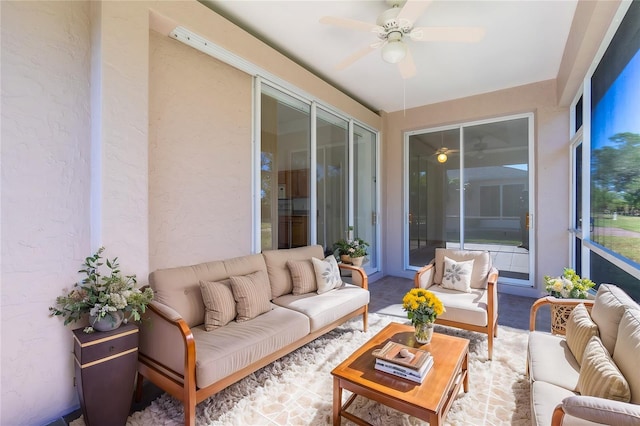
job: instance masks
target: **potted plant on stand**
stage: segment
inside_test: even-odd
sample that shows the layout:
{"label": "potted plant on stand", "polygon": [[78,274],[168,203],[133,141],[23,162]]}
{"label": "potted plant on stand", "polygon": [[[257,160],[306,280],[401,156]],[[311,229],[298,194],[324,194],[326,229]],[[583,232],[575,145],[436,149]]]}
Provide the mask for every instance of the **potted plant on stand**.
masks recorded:
{"label": "potted plant on stand", "polygon": [[347,238],[338,240],[334,245],[334,255],[340,258],[343,263],[350,263],[356,266],[362,266],[363,263],[367,254],[367,247],[370,245],[362,239],[353,237],[353,227],[349,226],[347,233]]}
{"label": "potted plant on stand", "polygon": [[102,260],[102,254],[105,248],[101,247],[95,254],[86,258],[80,273],[85,275],[80,283],[75,283],[71,290],[56,298],[55,306],[49,308],[51,315],[64,317],[64,325],[74,322],[85,321],[88,316],[89,327],[73,330],[74,339],[75,377],[76,387],[85,422],[88,426],[120,424],[125,424],[130,410],[136,374],[138,358],[138,329],[134,324],[120,325],[129,320],[139,321],[153,297],[153,292],[149,287],[143,290],[137,289],[135,275],[123,276],[120,271],[117,258]]}

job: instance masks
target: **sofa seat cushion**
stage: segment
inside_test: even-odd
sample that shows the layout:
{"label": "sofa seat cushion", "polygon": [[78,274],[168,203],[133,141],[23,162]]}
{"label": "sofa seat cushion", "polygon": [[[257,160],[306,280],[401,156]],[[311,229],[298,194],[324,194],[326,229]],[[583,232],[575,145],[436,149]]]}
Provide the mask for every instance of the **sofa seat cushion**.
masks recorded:
{"label": "sofa seat cushion", "polygon": [[470,293],[444,288],[440,285],[433,285],[427,289],[434,293],[442,302],[445,307],[446,311],[437,318],[440,319],[459,322],[472,325],[485,326],[488,324],[487,301],[487,291],[484,289],[479,289],[471,288]]}
{"label": "sofa seat cushion", "polygon": [[[529,373],[531,380],[535,382],[540,381],[546,382],[573,392],[577,392],[577,388],[580,370],[580,366],[568,346],[564,337],[542,332],[530,332],[528,341]],[[558,399],[556,405],[562,400]]]}
{"label": "sofa seat cushion", "polygon": [[345,283],[343,287],[321,294],[311,293],[300,295],[289,294],[273,300],[274,304],[299,312],[307,316],[310,320],[310,330],[313,332],[366,305],[369,303],[369,291],[357,286]]}
{"label": "sofa seat cushion", "polygon": [[310,332],[309,321],[303,314],[272,305],[273,309],[253,319],[240,323],[233,321],[223,327],[207,332],[203,325],[192,328],[196,347],[196,386],[202,388],[222,379],[304,337]]}
{"label": "sofa seat cushion", "polygon": [[[561,403],[564,398],[570,397],[576,394],[564,388],[542,381],[537,381],[531,384],[531,398],[532,424],[542,426],[546,426],[551,425],[551,421],[554,409],[557,405]],[[595,425],[597,424],[566,415],[563,420],[563,426],[586,425]]]}

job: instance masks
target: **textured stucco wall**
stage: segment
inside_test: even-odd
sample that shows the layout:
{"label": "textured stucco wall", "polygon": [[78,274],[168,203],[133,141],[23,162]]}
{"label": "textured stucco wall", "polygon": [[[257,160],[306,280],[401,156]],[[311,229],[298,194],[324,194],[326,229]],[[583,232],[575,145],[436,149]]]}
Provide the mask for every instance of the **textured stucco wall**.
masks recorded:
{"label": "textured stucco wall", "polygon": [[251,109],[252,77],[164,35],[150,31],[150,65],[149,199],[149,224],[150,270],[244,255],[251,251],[251,145],[252,113]]}
{"label": "textured stucco wall", "polygon": [[2,265],[1,282],[2,364],[0,425],[33,425],[46,423],[65,413],[78,403],[73,381],[72,339],[70,332],[59,319],[48,317],[48,308],[65,287],[70,288],[78,276],[76,272],[89,251],[89,197],[90,127],[89,111],[90,43],[89,4],[84,2],[14,2],[2,1],[2,69],[1,84],[2,94],[1,153],[2,173]]}
{"label": "textured stucco wall", "polygon": [[[554,80],[537,83],[457,100],[430,105],[387,115],[385,129],[387,137],[383,153],[385,184],[383,206],[387,206],[384,212],[384,232],[386,236],[385,270],[388,275],[413,276],[412,272],[404,270],[403,247],[403,172],[404,132],[450,124],[467,122],[528,112],[534,113],[535,197],[536,203],[534,218],[536,227],[535,235],[537,247],[535,276],[539,277],[550,271],[560,270],[568,264],[568,240],[566,231],[568,227],[569,168],[568,127],[569,120],[568,109],[556,106],[556,90]],[[539,285],[539,278],[534,284]]]}

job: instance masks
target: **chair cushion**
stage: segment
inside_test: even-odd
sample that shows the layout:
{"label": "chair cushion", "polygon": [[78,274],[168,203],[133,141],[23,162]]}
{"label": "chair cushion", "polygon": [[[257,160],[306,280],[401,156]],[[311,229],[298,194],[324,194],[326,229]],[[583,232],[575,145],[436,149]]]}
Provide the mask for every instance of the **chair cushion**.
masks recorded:
{"label": "chair cushion", "polygon": [[237,316],[235,321],[240,322],[249,320],[269,311],[271,307],[270,299],[271,291],[268,280],[267,274],[263,271],[258,271],[244,276],[231,276],[231,286],[236,304]]}
{"label": "chair cushion", "polygon": [[579,376],[578,389],[581,395],[585,395],[626,402],[630,401],[630,389],[626,380],[610,356],[599,337],[593,336],[589,341],[585,349]]}
{"label": "chair cushion", "polygon": [[[543,332],[536,332],[529,333],[528,348],[529,375],[532,381],[542,381],[576,392],[579,378],[580,366],[569,348],[564,337]],[[555,403],[558,404],[560,400]]]}
{"label": "chair cushion", "polygon": [[470,293],[471,274],[473,270],[474,260],[462,261],[458,262],[449,258],[450,257],[444,256],[444,270],[443,274],[442,287],[445,288]]}
{"label": "chair cushion", "polygon": [[631,402],[634,404],[640,404],[640,375],[638,372],[638,362],[640,358],[640,311],[631,309],[627,309],[620,322],[616,344],[612,358],[628,382],[631,394]]}
{"label": "chair cushion", "polygon": [[287,266],[291,274],[293,290],[292,293],[295,295],[304,294],[317,291],[317,285],[314,267],[311,260],[287,260]]}
{"label": "chair cushion", "polygon": [[487,291],[480,289],[473,289],[468,293],[458,291],[444,288],[439,285],[433,285],[427,289],[434,293],[442,302],[445,307],[446,311],[436,319],[436,323],[441,319],[485,327],[488,323],[487,302]]}
{"label": "chair cushion", "polygon": [[293,289],[292,278],[287,263],[288,260],[309,260],[313,257],[320,258],[324,258],[324,251],[321,245],[314,245],[294,248],[290,249],[266,250],[261,253],[265,261],[271,287],[271,300],[282,295],[292,293]]}
{"label": "chair cushion", "polygon": [[443,277],[444,273],[443,269],[445,256],[456,261],[465,261],[473,259],[474,262],[470,286],[476,289],[486,289],[488,276],[491,269],[491,258],[489,252],[485,251],[459,250],[436,248],[435,257],[435,270],[434,283],[438,284],[442,284]]}
{"label": "chair cushion", "polygon": [[591,316],[594,322],[598,325],[600,338],[609,353],[613,353],[618,332],[618,327],[626,306],[638,308],[638,306],[624,291],[616,286],[609,284],[601,284],[598,289],[591,312]]}
{"label": "chair cushion", "polygon": [[211,331],[226,324],[235,319],[237,313],[236,308],[236,304],[233,293],[231,289],[231,280],[227,279],[222,281],[200,281],[202,296],[205,306],[205,330]]}
{"label": "chair cushion", "polygon": [[573,308],[566,322],[566,337],[567,343],[572,353],[578,362],[578,363],[582,364],[582,357],[586,346],[592,336],[598,336],[598,327],[592,320],[587,309],[583,303],[582,303]]}
{"label": "chair cushion", "polygon": [[323,260],[316,258],[312,258],[313,265],[317,284],[317,293],[320,294],[325,293],[331,290],[341,287],[343,283],[341,279],[340,272],[336,259],[333,255],[329,255]]}
{"label": "chair cushion", "polygon": [[200,389],[224,378],[304,337],[309,334],[309,320],[302,314],[297,312],[272,305],[273,309],[251,320],[239,323],[234,321],[209,333],[201,326],[192,328],[196,347],[196,384]]}
{"label": "chair cushion", "polygon": [[344,286],[338,289],[320,294],[313,293],[309,293],[301,295],[285,295],[273,300],[274,304],[299,312],[309,317],[310,323],[310,330],[313,332],[366,305],[369,303],[369,291],[355,285],[349,284],[344,284]]}

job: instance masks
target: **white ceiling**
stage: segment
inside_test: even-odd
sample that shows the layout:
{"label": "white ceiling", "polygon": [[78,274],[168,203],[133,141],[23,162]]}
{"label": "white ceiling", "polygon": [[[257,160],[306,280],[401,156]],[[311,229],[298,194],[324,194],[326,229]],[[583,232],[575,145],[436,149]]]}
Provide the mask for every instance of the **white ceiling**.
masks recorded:
{"label": "white ceiling", "polygon": [[383,62],[378,48],[343,71],[335,71],[334,66],[352,54],[378,40],[375,34],[322,24],[318,20],[324,16],[333,16],[375,23],[377,16],[389,6],[382,0],[336,1],[320,0],[298,1],[258,1],[200,0],[206,5],[256,36],[375,111],[383,110],[390,112],[556,78],[578,0],[512,0],[508,1],[478,0],[470,1],[434,0],[413,26],[469,26],[486,28],[486,35],[479,43],[421,42],[407,41],[417,68],[417,76],[403,81],[396,65]]}

